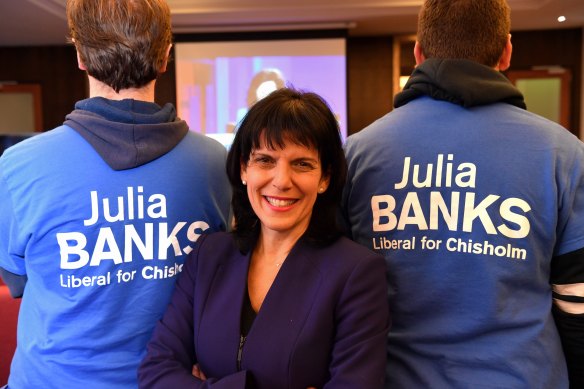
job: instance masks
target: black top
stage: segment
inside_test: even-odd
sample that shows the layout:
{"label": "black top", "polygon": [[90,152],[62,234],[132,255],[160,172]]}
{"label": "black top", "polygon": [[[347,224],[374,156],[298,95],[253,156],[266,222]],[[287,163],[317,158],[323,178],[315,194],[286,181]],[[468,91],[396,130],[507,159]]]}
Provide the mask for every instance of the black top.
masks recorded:
{"label": "black top", "polygon": [[249,332],[254,321],[257,315],[252,306],[251,301],[249,296],[249,292],[244,294],[244,298],[241,317],[241,336],[246,337]]}

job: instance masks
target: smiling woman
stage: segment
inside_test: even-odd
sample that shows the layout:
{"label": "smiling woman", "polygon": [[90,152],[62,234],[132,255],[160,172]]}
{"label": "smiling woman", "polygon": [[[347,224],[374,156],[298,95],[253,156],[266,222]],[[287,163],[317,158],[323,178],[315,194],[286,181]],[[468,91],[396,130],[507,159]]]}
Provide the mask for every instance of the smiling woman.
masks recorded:
{"label": "smiling woman", "polygon": [[389,327],[385,265],[382,257],[343,237],[335,221],[346,173],[346,165],[337,121],[326,102],[316,94],[284,88],[273,92],[253,105],[241,123],[228,156],[227,171],[233,190],[234,232],[202,235],[196,249],[187,258],[171,304],[156,329],[139,372],[141,388],[163,388],[177,386],[206,387],[215,383],[223,383],[234,388],[316,388],[329,387],[382,388],[384,380],[385,341]]}
{"label": "smiling woman", "polygon": [[286,141],[282,148],[269,149],[264,140],[259,148],[253,151],[247,165],[242,166],[241,177],[247,184],[248,197],[255,213],[262,222],[264,234],[274,233],[293,244],[302,235],[309,225],[312,209],[318,193],[323,193],[328,185],[329,177],[322,174],[317,150]]}
{"label": "smiling woman", "polygon": [[[228,157],[228,175],[234,190],[233,201],[234,213],[237,224],[235,232],[239,245],[244,249],[249,249],[255,242],[262,219],[253,206],[253,190],[243,185],[242,180],[247,182],[250,168],[252,173],[258,170],[269,171],[263,175],[274,180],[262,193],[274,196],[305,190],[309,192],[303,194],[311,196],[310,212],[304,232],[307,239],[318,245],[325,245],[337,239],[340,233],[335,221],[337,209],[346,175],[346,165],[338,123],[327,103],[315,93],[301,93],[287,87],[268,95],[269,99],[256,103],[240,124],[234,143]],[[304,187],[311,181],[310,189]],[[273,192],[279,188],[278,194]]]}

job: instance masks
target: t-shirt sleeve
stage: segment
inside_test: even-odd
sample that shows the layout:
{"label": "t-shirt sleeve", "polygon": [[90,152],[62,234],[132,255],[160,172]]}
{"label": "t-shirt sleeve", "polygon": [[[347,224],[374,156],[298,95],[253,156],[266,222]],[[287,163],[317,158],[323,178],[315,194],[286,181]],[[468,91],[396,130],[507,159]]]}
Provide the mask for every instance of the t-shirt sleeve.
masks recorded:
{"label": "t-shirt sleeve", "polygon": [[19,236],[18,229],[18,222],[15,213],[13,200],[4,176],[2,173],[2,166],[0,163],[0,267],[16,275],[22,275],[26,274],[24,259],[24,244]]}

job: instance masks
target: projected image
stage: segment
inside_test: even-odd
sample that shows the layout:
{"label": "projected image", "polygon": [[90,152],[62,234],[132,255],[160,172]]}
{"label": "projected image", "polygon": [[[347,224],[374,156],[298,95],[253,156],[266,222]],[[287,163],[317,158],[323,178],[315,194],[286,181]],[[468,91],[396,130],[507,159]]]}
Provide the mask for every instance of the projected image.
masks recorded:
{"label": "projected image", "polygon": [[253,103],[275,90],[285,86],[292,86],[299,89],[318,93],[328,102],[339,121],[343,140],[346,136],[346,68],[344,39],[320,39],[318,40],[289,40],[279,41],[176,43],[175,52],[177,91],[177,107],[179,117],[187,121],[192,131],[200,132],[218,140],[228,148],[232,141],[239,122]]}

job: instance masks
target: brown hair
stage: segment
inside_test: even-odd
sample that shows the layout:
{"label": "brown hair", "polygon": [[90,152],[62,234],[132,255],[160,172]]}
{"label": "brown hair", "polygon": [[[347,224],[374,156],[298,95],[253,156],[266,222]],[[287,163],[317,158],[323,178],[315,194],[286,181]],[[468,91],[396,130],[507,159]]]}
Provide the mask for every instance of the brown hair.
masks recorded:
{"label": "brown hair", "polygon": [[278,69],[267,68],[269,69],[264,69],[259,72],[255,74],[251,81],[248,89],[247,98],[247,107],[249,108],[258,101],[257,91],[261,84],[268,81],[273,81],[277,89],[285,88],[285,82],[283,76]]}
{"label": "brown hair", "polygon": [[67,16],[71,40],[75,45],[80,58],[87,70],[88,74],[111,87],[117,92],[123,89],[143,87],[156,78],[167,60],[167,50],[172,41],[170,9],[164,0],[67,0]]}
{"label": "brown hair", "polygon": [[490,67],[496,66],[504,50],[510,30],[510,8],[505,0],[426,0],[423,5],[418,18],[418,32],[417,39],[426,58],[468,59]]}

